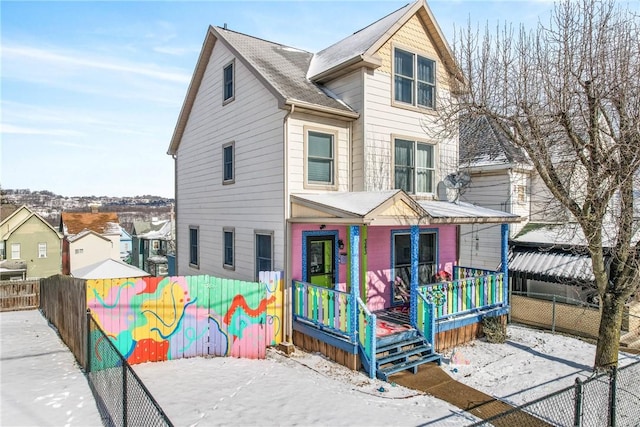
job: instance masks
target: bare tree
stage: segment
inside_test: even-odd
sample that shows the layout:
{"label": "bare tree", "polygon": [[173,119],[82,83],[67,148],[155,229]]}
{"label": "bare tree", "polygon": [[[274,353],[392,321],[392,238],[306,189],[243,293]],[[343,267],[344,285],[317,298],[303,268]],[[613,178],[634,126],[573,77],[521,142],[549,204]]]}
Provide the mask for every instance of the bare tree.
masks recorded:
{"label": "bare tree", "polygon": [[484,115],[496,121],[511,143],[525,150],[541,178],[555,198],[567,209],[584,234],[586,247],[590,256],[602,311],[594,369],[607,369],[617,365],[620,333],[624,304],[639,287],[638,248],[634,235],[637,230],[633,213],[634,182],[640,166],[640,20],[634,13],[610,0],[561,0],[554,8],[550,21],[528,31],[523,27],[516,29],[508,25],[482,32],[473,30],[471,25],[460,33],[454,49],[466,84],[458,86],[458,98],[443,109],[450,120],[452,114]]}

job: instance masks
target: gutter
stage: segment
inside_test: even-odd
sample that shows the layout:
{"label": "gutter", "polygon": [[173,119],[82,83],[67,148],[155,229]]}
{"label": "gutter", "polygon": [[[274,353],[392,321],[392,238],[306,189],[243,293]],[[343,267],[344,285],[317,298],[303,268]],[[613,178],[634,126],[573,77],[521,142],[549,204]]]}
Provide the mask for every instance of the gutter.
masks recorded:
{"label": "gutter", "polygon": [[285,106],[288,106],[292,109],[296,107],[303,109],[327,114],[335,116],[338,116],[352,120],[358,119],[361,115],[357,112],[341,110],[336,108],[330,107],[321,106],[297,100],[287,99],[283,102]]}

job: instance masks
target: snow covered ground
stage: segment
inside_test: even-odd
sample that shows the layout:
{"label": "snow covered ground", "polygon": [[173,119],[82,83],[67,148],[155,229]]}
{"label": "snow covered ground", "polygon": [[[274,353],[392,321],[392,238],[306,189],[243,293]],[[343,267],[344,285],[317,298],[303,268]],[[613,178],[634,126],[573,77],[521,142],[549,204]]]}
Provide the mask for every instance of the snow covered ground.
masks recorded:
{"label": "snow covered ground", "polygon": [[[245,425],[404,425],[459,426],[472,423],[473,417],[446,403],[419,392],[369,378],[328,361],[319,355],[296,351],[289,359],[273,349],[265,361],[227,358],[196,358],[138,365],[133,367],[176,426]],[[86,380],[72,356],[38,311],[0,313],[0,398],[0,426],[77,426],[102,425]],[[584,379],[589,376],[595,350],[594,346],[580,340],[510,325],[508,343],[492,344],[480,341],[457,348],[455,356],[448,352],[442,368],[456,379],[482,391],[514,403],[522,403],[571,385],[578,376]],[[639,359],[637,355],[621,355],[621,366]]]}

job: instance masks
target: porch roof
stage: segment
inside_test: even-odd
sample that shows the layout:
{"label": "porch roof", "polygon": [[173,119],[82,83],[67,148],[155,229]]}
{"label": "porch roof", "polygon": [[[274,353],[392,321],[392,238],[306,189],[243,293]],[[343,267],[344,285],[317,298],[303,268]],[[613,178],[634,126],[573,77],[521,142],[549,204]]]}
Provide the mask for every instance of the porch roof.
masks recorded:
{"label": "porch roof", "polygon": [[389,190],[376,192],[342,192],[315,194],[291,194],[291,211],[290,222],[316,222],[349,224],[394,225],[488,223],[511,223],[521,221],[519,216],[500,211],[484,208],[461,202],[457,203],[438,201],[417,201],[402,190]]}

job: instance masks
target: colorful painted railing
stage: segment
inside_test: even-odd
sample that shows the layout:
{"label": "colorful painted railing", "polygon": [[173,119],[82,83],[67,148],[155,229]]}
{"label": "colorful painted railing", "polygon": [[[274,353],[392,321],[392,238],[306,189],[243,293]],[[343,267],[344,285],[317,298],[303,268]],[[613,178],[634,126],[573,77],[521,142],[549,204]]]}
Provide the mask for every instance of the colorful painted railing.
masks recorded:
{"label": "colorful painted railing", "polygon": [[494,273],[481,276],[465,278],[446,282],[418,286],[418,293],[434,304],[435,320],[472,311],[489,308],[506,302],[506,290],[503,278],[503,273]]}
{"label": "colorful painted railing", "polygon": [[293,303],[294,319],[301,319],[309,322],[325,330],[328,330],[341,335],[347,335],[352,341],[355,336],[355,327],[357,326],[352,324],[351,310],[353,310],[353,298],[351,294],[322,287],[299,281],[293,281],[294,299]]}
{"label": "colorful painted railing", "polygon": [[470,267],[458,266],[453,266],[453,280],[465,279],[466,278],[476,277],[494,274],[499,273],[492,270],[488,270]]}
{"label": "colorful painted railing", "polygon": [[364,302],[359,297],[357,298],[358,320],[358,343],[363,364],[371,379],[376,377],[376,321],[377,323],[376,315],[371,313],[367,308]]}
{"label": "colorful painted railing", "polygon": [[435,313],[435,308],[433,302],[429,301],[424,295],[418,292],[417,301],[417,308],[416,323],[415,327],[432,346],[432,348],[435,348],[435,323],[434,319]]}

